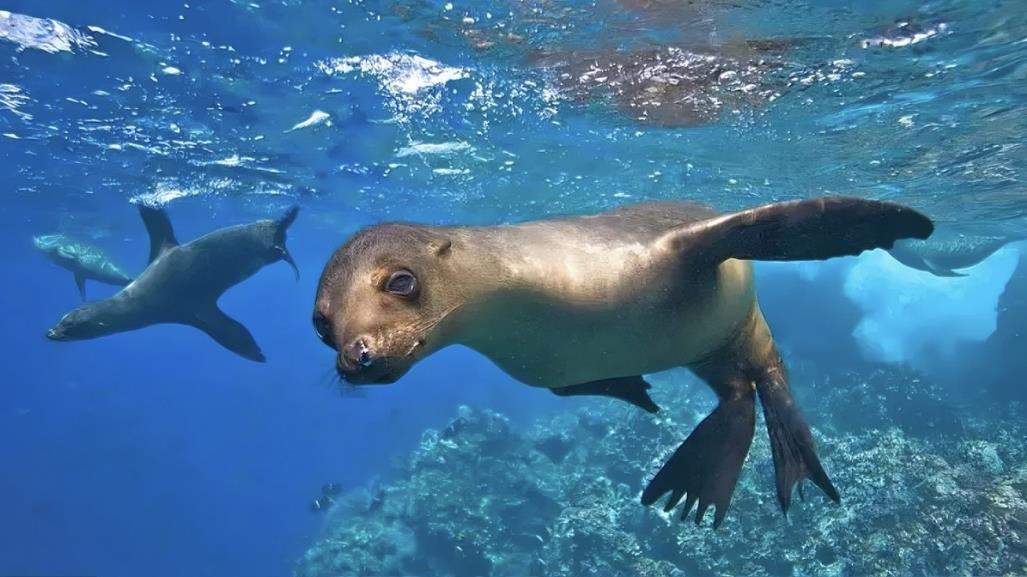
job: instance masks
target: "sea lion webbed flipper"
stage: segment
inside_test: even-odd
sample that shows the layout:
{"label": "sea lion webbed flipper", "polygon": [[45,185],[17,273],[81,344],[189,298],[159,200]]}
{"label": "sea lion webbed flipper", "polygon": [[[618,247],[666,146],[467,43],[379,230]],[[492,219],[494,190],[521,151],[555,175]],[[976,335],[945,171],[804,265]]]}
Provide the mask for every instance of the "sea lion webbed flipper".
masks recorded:
{"label": "sea lion webbed flipper", "polygon": [[668,513],[686,496],[680,519],[685,520],[697,502],[698,506],[695,522],[698,526],[709,506],[715,506],[713,527],[718,528],[725,516],[745,459],[751,445],[755,428],[755,402],[751,385],[740,381],[734,386],[725,387],[732,394],[722,395],[716,409],[699,424],[666,462],[641,495],[641,504],[649,506],[669,491],[670,495],[663,509]]}
{"label": "sea lion webbed flipper", "polygon": [[603,396],[623,400],[641,408],[650,413],[657,413],[660,409],[647,392],[652,386],[640,376],[630,376],[607,379],[574,385],[549,389],[558,396]]}
{"label": "sea lion webbed flipper", "polygon": [[166,212],[162,209],[151,207],[144,204],[139,204],[139,211],[150,238],[150,250],[148,260],[151,263],[167,250],[179,244],[175,237],[172,225]]}
{"label": "sea lion webbed flipper", "polygon": [[776,203],[702,220],[675,228],[664,234],[659,241],[662,246],[674,251],[687,251],[692,258],[712,264],[729,259],[783,261],[806,260],[822,260],[834,257],[854,255],[876,248],[891,248],[896,240],[907,238],[925,239],[932,234],[934,227],[930,219],[915,210],[894,203],[846,197],[829,197]]}
{"label": "sea lion webbed flipper", "polygon": [[809,426],[792,398],[782,366],[779,361],[775,366],[761,374],[755,380],[757,392],[763,407],[765,420],[771,443],[771,449],[775,471],[775,479],[778,498],[783,513],[787,514],[793,490],[798,483],[800,498],[804,499],[801,484],[803,479],[808,478],[836,503],[840,501],[840,496],[820,463]]}
{"label": "sea lion webbed flipper", "polygon": [[194,315],[187,323],[203,331],[220,344],[229,350],[245,358],[258,362],[262,362],[266,360],[254,338],[245,326],[230,317],[214,305]]}
{"label": "sea lion webbed flipper", "polygon": [[80,273],[75,273],[74,278],[75,282],[80,294],[82,301],[86,301],[86,290],[85,283],[86,279],[85,276]]}

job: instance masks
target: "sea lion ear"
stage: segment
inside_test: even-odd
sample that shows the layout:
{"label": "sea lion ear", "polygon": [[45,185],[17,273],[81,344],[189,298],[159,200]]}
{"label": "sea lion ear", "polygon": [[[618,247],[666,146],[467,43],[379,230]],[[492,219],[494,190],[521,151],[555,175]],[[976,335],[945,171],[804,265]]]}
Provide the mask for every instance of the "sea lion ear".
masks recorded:
{"label": "sea lion ear", "polygon": [[436,256],[441,257],[448,255],[452,247],[452,241],[446,238],[432,239],[428,244],[429,248]]}

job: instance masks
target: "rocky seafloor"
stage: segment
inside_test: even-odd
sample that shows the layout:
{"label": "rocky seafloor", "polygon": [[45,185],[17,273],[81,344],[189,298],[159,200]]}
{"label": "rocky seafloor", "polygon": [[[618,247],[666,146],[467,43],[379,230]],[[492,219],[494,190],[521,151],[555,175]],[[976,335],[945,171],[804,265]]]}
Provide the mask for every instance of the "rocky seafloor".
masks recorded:
{"label": "rocky seafloor", "polygon": [[684,371],[654,378],[653,397],[664,409],[656,416],[614,401],[595,399],[585,408],[546,418],[520,430],[499,413],[463,407],[445,429],[426,431],[421,442],[391,476],[392,480],[352,493],[329,514],[323,534],[295,564],[296,577],[355,575],[640,576],[734,575],[1027,575],[1027,428],[1018,405],[953,409],[941,400],[946,396],[911,370],[872,364],[852,370],[823,370],[812,365],[793,366],[793,389],[811,424],[825,467],[842,494],[841,505],[831,503],[807,481],[804,500],[795,499],[786,519],[777,506],[768,441],[761,422],[724,525],[714,532],[709,513],[702,527],[639,504],[639,493],[653,473],[715,403],[712,397]]}

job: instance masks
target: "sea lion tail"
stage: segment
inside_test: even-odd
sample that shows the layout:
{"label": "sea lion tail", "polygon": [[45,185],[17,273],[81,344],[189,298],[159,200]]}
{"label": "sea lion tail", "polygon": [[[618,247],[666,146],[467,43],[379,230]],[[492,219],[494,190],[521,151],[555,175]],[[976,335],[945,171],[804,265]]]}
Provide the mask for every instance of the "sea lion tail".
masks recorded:
{"label": "sea lion tail", "polygon": [[298,215],[299,209],[299,205],[292,205],[283,216],[275,221],[276,230],[275,233],[275,245],[280,252],[281,259],[291,266],[294,271],[296,280],[298,280],[300,274],[296,263],[286,245],[286,234],[288,229],[296,219]]}

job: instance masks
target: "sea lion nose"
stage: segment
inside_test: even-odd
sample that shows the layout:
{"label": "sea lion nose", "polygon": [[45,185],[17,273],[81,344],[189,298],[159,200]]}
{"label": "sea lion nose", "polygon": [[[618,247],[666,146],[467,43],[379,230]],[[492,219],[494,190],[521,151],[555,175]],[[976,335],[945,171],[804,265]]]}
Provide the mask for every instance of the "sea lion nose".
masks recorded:
{"label": "sea lion nose", "polygon": [[372,365],[374,360],[369,349],[363,339],[359,339],[344,347],[342,354],[349,365],[355,370],[368,367]]}

